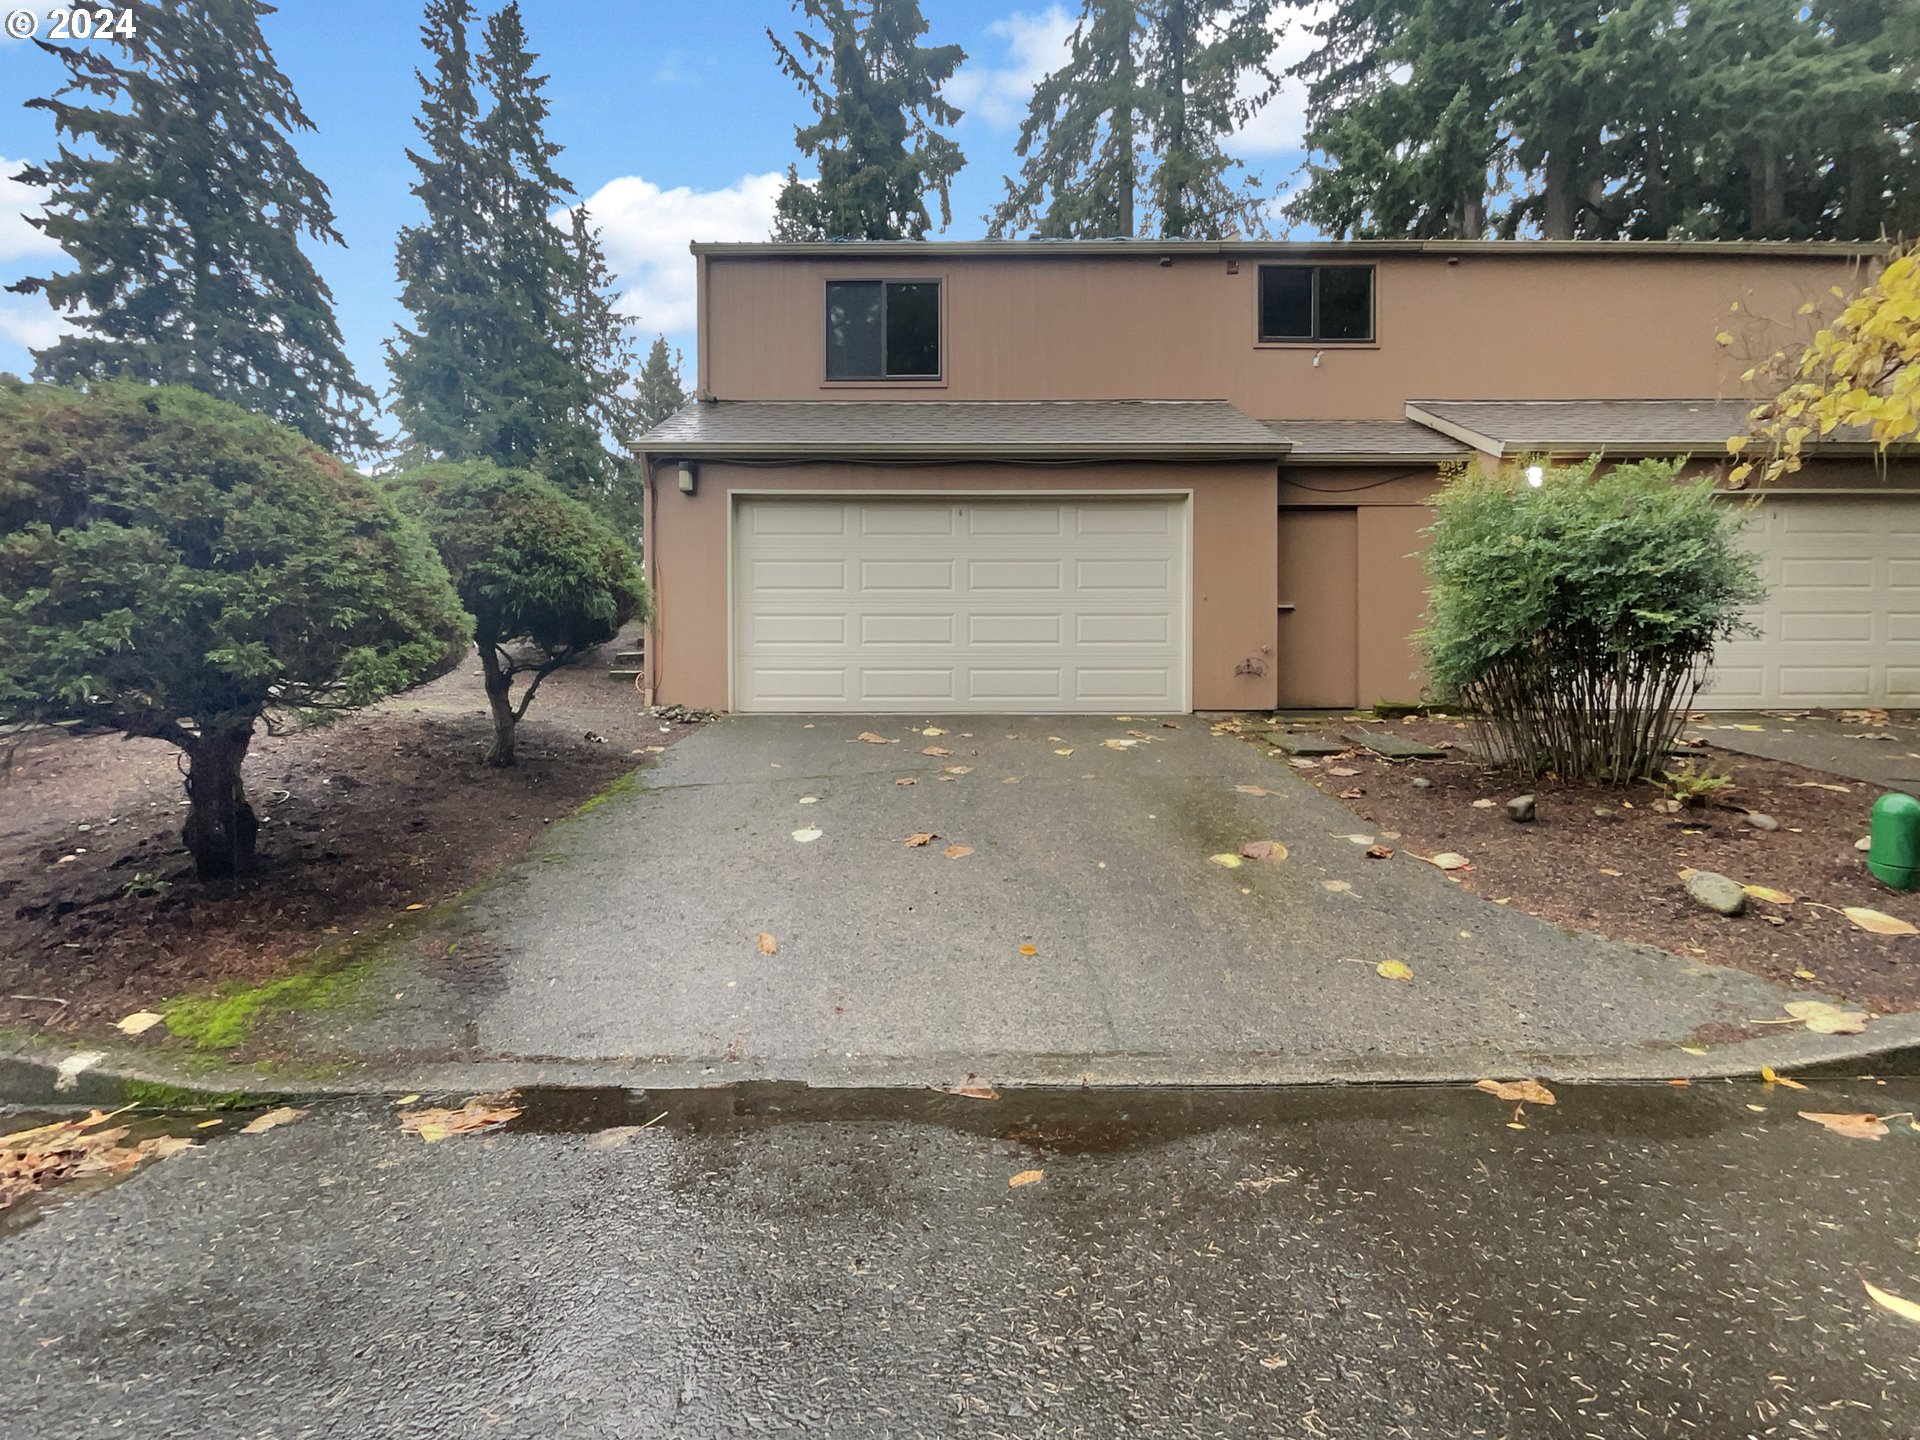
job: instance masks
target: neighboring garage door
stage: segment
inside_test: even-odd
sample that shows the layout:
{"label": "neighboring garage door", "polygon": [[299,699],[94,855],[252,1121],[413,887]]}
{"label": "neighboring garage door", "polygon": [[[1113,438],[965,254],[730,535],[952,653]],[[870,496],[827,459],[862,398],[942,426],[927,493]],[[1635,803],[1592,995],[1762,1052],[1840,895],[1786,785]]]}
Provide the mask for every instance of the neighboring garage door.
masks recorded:
{"label": "neighboring garage door", "polygon": [[1716,658],[1715,677],[1701,704],[1717,708],[1778,707],[1912,706],[1920,703],[1920,495],[1899,498],[1787,496],[1762,501],[1751,515],[1747,542],[1763,557],[1770,598],[1751,614],[1762,633],[1725,644]]}
{"label": "neighboring garage door", "polygon": [[733,708],[738,711],[1013,712],[1180,711],[1188,707],[1188,542],[1185,498],[741,497],[737,502],[733,566]]}

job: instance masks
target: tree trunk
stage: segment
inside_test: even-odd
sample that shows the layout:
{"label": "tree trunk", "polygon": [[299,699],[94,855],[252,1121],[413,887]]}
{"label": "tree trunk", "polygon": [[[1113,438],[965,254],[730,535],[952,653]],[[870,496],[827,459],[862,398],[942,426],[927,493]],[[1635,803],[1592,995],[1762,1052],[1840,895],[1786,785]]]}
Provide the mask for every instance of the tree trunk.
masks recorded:
{"label": "tree trunk", "polygon": [[1549,148],[1545,157],[1541,220],[1542,238],[1560,241],[1573,238],[1576,214],[1573,167],[1570,140],[1565,143],[1556,143]]}
{"label": "tree trunk", "polygon": [[1114,112],[1115,142],[1119,152],[1119,168],[1117,204],[1119,234],[1125,238],[1133,238],[1135,231],[1135,165],[1137,84],[1133,51],[1134,23],[1129,10],[1120,62],[1121,72],[1121,103]]}
{"label": "tree trunk", "polygon": [[511,767],[517,763],[515,748],[517,718],[511,700],[511,671],[502,667],[496,648],[483,643],[480,647],[485,687],[494,730],[493,738],[483,762],[492,767]]}
{"label": "tree trunk", "polygon": [[186,790],[191,807],[181,837],[193,857],[199,879],[206,880],[250,874],[257,868],[257,818],[245,795],[241,769],[252,736],[253,720],[205,730],[187,747],[188,763]]}
{"label": "tree trunk", "polygon": [[1768,238],[1778,229],[1784,216],[1784,201],[1778,152],[1775,144],[1762,140],[1752,166],[1749,235]]}

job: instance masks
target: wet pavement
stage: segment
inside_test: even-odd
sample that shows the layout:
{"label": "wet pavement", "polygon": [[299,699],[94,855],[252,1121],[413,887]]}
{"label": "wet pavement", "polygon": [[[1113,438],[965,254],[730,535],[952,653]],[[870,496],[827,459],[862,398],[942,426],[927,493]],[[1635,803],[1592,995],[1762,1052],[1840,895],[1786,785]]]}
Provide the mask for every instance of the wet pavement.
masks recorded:
{"label": "wet pavement", "polygon": [[[300,1041],[311,1052],[640,1067],[843,1083],[942,1080],[970,1070],[1023,1082],[1177,1083],[1470,1077],[1496,1069],[1641,1078],[1689,1073],[1697,1034],[1779,1014],[1789,991],[1746,974],[1550,925],[1472,894],[1409,852],[1371,860],[1363,821],[1251,744],[1210,735],[1204,720],[965,717],[922,727],[893,719],[750,717],[709,725],[674,746],[636,790],[556,829],[550,845],[475,901],[453,955],[385,977],[376,1013],[318,1015]],[[1803,1058],[1809,1037],[1772,1032],[1730,1070]],[[1284,863],[1223,868],[1209,858],[1270,837],[1289,847]],[[1374,967],[1391,958],[1412,967],[1411,983],[1383,982]],[[858,742],[863,727],[896,743]]]}
{"label": "wet pavement", "polygon": [[1563,1089],[1550,1109],[1453,1087],[1029,1094],[981,1102],[903,1091],[836,1094],[763,1086],[688,1093],[536,1094],[512,1129],[428,1145],[400,1132],[390,1105],[328,1106],[261,1136],[232,1135],[149,1167],[112,1190],[37,1210],[1,1240],[0,1408],[10,1440],[112,1433],[164,1437],[721,1437],[774,1434],[1020,1437],[1696,1437],[1909,1437],[1920,1432],[1920,1330],[1868,1302],[1861,1279],[1920,1299],[1919,1135],[1900,1117],[1882,1142],[1845,1139],[1797,1117],[1795,1110],[1910,1112],[1920,1083],[1848,1080],[1797,1092],[1750,1083]]}
{"label": "wet pavement", "polygon": [[1882,726],[1832,715],[1779,712],[1715,712],[1687,725],[1684,733],[1721,749],[1799,765],[1883,788],[1920,796],[1920,725],[1905,715]]}

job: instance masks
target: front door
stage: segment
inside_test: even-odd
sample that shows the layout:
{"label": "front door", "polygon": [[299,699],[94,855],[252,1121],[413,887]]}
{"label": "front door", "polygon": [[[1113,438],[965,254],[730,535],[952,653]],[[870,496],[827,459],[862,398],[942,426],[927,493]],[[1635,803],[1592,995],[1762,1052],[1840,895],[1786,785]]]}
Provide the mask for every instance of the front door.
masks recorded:
{"label": "front door", "polygon": [[1278,704],[1280,708],[1345,709],[1358,704],[1358,512],[1356,508],[1306,507],[1279,510],[1279,545]]}

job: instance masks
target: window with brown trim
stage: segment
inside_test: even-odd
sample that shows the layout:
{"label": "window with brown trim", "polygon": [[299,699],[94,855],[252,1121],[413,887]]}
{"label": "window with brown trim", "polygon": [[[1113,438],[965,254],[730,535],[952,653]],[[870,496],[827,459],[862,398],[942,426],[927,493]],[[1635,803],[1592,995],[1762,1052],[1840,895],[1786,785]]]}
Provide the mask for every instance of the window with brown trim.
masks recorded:
{"label": "window with brown trim", "polygon": [[906,280],[898,281],[829,281],[826,288],[826,378],[831,381],[857,380],[936,379],[940,378],[940,288],[938,280]]}
{"label": "window with brown trim", "polygon": [[1261,265],[1258,277],[1258,338],[1261,343],[1286,342],[1336,343],[1374,340],[1374,267],[1366,265]]}

